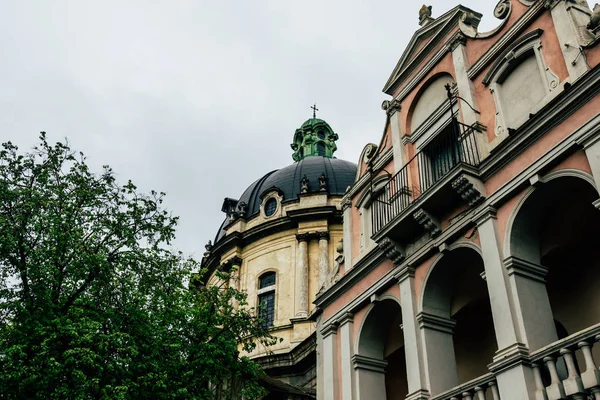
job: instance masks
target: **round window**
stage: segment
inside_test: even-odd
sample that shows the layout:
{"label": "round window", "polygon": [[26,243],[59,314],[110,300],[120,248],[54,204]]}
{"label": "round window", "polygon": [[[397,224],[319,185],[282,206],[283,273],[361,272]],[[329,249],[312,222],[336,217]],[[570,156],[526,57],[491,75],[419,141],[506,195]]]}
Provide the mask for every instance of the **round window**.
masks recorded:
{"label": "round window", "polygon": [[276,198],[270,197],[266,202],[264,207],[264,211],[266,216],[269,217],[275,214],[278,205],[277,200]]}

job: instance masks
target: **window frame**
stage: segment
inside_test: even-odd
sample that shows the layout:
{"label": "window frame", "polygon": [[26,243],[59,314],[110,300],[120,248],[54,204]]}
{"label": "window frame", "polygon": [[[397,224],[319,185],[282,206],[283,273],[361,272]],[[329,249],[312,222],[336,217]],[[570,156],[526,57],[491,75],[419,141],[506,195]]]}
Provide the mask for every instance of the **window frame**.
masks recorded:
{"label": "window frame", "polygon": [[[276,317],[277,311],[277,286],[278,276],[277,271],[271,270],[266,270],[259,275],[257,279],[257,307],[258,316],[261,317],[261,313],[259,311],[262,299],[270,295],[273,295],[273,309],[269,319],[263,323],[263,327],[268,328],[275,326]],[[267,275],[271,275],[271,273],[274,277],[274,283],[270,285],[261,288],[261,279]]]}
{"label": "window frame", "polygon": [[[496,108],[496,115],[494,132],[497,137],[504,137],[508,136],[508,129],[517,129],[528,120],[530,114],[535,114],[553,98],[559,93],[560,83],[558,76],[554,74],[546,63],[542,50],[542,44],[541,37],[544,31],[541,29],[537,29],[523,36],[514,42],[496,61],[489,70],[483,80],[483,84],[488,86],[493,97]],[[546,95],[515,120],[509,127],[508,123],[508,116],[505,110],[506,108],[502,100],[502,84],[511,73],[525,60],[532,56],[535,57],[539,74],[543,84]]]}

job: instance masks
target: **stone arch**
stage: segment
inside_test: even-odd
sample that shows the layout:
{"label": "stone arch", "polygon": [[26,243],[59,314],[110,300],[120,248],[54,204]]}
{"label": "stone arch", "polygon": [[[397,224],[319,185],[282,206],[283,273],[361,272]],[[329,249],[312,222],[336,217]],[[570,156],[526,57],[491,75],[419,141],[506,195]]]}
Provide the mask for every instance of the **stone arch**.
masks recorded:
{"label": "stone arch", "polygon": [[417,320],[423,333],[425,353],[431,392],[433,396],[489,372],[487,366],[491,361],[498,347],[491,315],[491,307],[485,278],[483,261],[480,248],[472,242],[462,241],[446,248],[432,263],[422,288]]}
{"label": "stone arch", "polygon": [[[535,246],[532,242],[538,236],[538,232],[531,231],[534,224],[543,216],[544,210],[537,206],[545,196],[552,196],[556,194],[560,194],[560,190],[569,186],[570,182],[580,182],[577,184],[589,185],[594,191],[598,192],[593,178],[588,172],[574,169],[562,169],[551,173],[541,178],[539,185],[528,188],[516,206],[509,218],[505,235],[504,246],[504,254],[506,258],[511,257],[519,257],[534,262],[539,262],[539,255],[536,256],[535,252],[531,253]],[[561,184],[557,184],[558,180],[561,180]]]}
{"label": "stone arch", "polygon": [[369,400],[375,399],[388,400],[404,399],[408,393],[408,387],[406,373],[406,361],[404,351],[404,339],[401,327],[402,321],[400,303],[396,297],[389,295],[377,298],[370,306],[364,317],[360,327],[355,345],[355,354],[353,361],[356,377],[357,398]]}
{"label": "stone arch", "polygon": [[508,222],[504,244],[505,256],[504,263],[518,290],[517,300],[525,317],[522,322],[523,334],[531,351],[536,350],[568,334],[572,334],[600,322],[600,278],[597,273],[600,266],[600,260],[595,249],[598,245],[597,230],[600,225],[600,213],[592,204],[599,196],[592,177],[587,172],[571,169],[562,169],[539,178],[537,184],[527,190],[513,211]]}

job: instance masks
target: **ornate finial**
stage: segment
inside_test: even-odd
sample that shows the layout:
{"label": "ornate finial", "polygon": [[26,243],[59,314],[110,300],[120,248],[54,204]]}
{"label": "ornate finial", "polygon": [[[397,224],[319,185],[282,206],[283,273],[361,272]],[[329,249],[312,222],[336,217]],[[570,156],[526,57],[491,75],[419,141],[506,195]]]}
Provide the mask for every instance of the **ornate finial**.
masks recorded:
{"label": "ornate finial", "polygon": [[423,26],[432,20],[434,19],[431,17],[432,13],[432,6],[423,5],[420,9],[419,12],[419,23],[422,27]]}
{"label": "ornate finial", "polygon": [[316,102],[314,105],[310,107],[313,111],[313,119],[316,118],[316,111],[320,111],[319,110],[316,106]]}

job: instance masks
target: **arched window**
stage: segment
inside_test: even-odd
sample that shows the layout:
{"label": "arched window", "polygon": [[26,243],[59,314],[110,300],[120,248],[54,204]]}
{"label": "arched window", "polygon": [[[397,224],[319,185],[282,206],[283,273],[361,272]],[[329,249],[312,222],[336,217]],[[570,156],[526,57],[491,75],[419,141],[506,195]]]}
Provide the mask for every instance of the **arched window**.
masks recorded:
{"label": "arched window", "polygon": [[266,328],[274,325],[275,306],[276,272],[267,272],[259,277],[258,303],[259,307],[259,316],[262,321],[262,325]]}

